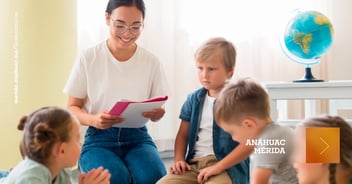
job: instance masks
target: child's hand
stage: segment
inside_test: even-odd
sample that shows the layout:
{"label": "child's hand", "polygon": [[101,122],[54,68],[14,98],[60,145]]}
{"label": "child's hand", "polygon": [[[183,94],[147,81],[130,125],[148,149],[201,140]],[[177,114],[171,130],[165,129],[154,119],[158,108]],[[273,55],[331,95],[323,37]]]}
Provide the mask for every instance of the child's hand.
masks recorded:
{"label": "child's hand", "polygon": [[157,121],[162,118],[165,113],[165,110],[162,108],[156,108],[158,109],[154,109],[153,111],[148,112],[144,112],[143,115],[144,117],[148,118],[152,121],[154,122]]}
{"label": "child's hand", "polygon": [[110,184],[110,179],[111,175],[108,170],[102,168],[104,167],[100,167],[97,169],[93,169],[88,172],[84,174],[80,174],[79,179],[79,184]]}
{"label": "child's hand", "polygon": [[212,165],[214,166],[207,167],[201,170],[199,174],[198,173],[198,177],[197,179],[199,184],[203,184],[204,183],[212,176],[220,174],[223,171],[219,169],[215,166],[217,165]]}
{"label": "child's hand", "polygon": [[190,165],[187,162],[183,161],[178,161],[176,162],[175,162],[173,166],[171,166],[169,171],[171,174],[184,175],[186,171],[190,171],[192,169]]}

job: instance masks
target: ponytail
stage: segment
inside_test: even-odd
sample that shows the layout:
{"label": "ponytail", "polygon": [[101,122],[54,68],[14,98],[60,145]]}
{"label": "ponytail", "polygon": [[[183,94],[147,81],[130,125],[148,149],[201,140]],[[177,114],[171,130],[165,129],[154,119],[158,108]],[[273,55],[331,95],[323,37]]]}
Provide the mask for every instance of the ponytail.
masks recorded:
{"label": "ponytail", "polygon": [[336,169],[337,165],[333,163],[331,165],[330,163],[328,167],[329,171],[329,184],[336,184]]}

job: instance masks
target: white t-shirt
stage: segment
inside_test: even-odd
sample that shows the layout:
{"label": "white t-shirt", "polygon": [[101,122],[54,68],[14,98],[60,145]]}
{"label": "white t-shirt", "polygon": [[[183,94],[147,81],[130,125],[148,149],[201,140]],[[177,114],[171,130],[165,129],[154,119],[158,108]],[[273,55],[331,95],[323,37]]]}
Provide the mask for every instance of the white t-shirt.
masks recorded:
{"label": "white t-shirt", "polygon": [[290,128],[282,126],[278,124],[274,123],[269,123],[265,128],[257,140],[266,140],[264,141],[273,140],[277,140],[282,141],[283,145],[274,144],[270,145],[266,145],[256,146],[256,149],[264,148],[265,149],[276,149],[278,150],[282,148],[283,152],[277,151],[271,153],[266,151],[264,152],[256,153],[256,151],[250,156],[251,162],[250,160],[251,173],[256,168],[265,168],[272,169],[272,174],[270,178],[270,182],[268,183],[275,184],[294,184],[298,183],[295,170],[290,162],[290,158],[292,153],[293,143],[293,132]]}
{"label": "white t-shirt", "polygon": [[213,133],[213,107],[215,99],[214,97],[210,97],[209,95],[206,95],[203,107],[201,120],[200,125],[198,132],[198,137],[195,146],[195,157],[202,157],[210,155],[214,155],[213,148],[213,141],[212,137]]}
{"label": "white t-shirt", "polygon": [[63,91],[70,96],[86,100],[83,108],[89,113],[97,113],[103,110],[109,110],[115,103],[118,99],[127,99],[137,101],[159,96],[164,96],[168,95],[168,89],[164,72],[162,66],[156,56],[139,46],[137,48],[133,56],[127,61],[121,62],[115,59],[111,52],[109,50],[105,41],[91,48],[85,50],[78,56],[69,78]]}

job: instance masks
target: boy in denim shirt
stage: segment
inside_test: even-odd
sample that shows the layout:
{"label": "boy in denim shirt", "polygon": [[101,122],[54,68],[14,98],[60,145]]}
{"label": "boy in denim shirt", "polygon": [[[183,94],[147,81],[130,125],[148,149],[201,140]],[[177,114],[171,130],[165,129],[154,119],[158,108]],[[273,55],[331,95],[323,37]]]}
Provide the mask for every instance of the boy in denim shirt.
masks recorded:
{"label": "boy in denim shirt", "polygon": [[180,116],[181,122],[177,135],[175,143],[175,154],[174,165],[169,168],[170,173],[159,180],[158,184],[164,184],[180,183],[184,184],[191,183],[222,183],[230,184],[232,183],[245,184],[249,182],[249,162],[248,157],[252,149],[232,140],[231,136],[218,127],[213,118],[213,105],[216,97],[227,82],[233,75],[236,58],[236,51],[232,43],[222,38],[212,38],[202,45],[195,54],[196,64],[198,71],[198,78],[203,87],[190,94],[182,107]]}

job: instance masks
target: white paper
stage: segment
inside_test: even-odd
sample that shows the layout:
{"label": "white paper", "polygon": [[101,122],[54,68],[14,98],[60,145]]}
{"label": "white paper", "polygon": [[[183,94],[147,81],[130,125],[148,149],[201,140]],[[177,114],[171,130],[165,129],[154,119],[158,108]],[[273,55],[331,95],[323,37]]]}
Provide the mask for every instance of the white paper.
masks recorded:
{"label": "white paper", "polygon": [[138,102],[138,103],[130,103],[121,115],[124,119],[124,121],[123,122],[114,124],[113,127],[126,128],[140,128],[144,126],[149,120],[149,118],[145,118],[142,114],[144,113],[142,112],[149,112],[153,110],[161,107],[165,102],[166,101],[159,101],[155,102],[150,102],[142,103]]}

